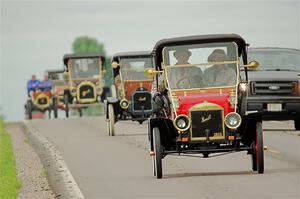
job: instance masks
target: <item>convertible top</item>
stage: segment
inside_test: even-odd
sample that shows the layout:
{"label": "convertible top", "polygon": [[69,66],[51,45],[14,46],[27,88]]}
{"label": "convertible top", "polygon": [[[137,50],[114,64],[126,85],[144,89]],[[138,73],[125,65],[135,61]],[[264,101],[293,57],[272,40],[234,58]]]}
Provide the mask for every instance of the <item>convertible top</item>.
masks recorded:
{"label": "convertible top", "polygon": [[237,34],[211,34],[209,35],[200,35],[190,36],[171,38],[167,39],[163,39],[157,42],[153,49],[152,53],[156,56],[156,64],[160,64],[162,61],[162,53],[161,53],[164,47],[170,46],[187,45],[203,43],[207,43],[226,42],[235,42],[238,46],[239,57],[245,49],[247,45],[245,41],[242,37]]}
{"label": "convertible top", "polygon": [[120,61],[117,59],[122,58],[133,58],[146,57],[150,57],[151,55],[151,51],[131,51],[129,52],[122,52],[114,54],[112,58],[112,61],[118,61],[116,62]]}
{"label": "convertible top", "polygon": [[65,71],[62,69],[52,69],[44,71],[49,74],[54,73],[62,73]]}
{"label": "convertible top", "polygon": [[103,53],[75,53],[71,54],[65,54],[63,57],[63,61],[66,67],[67,65],[67,63],[69,59],[74,58],[93,58],[97,57],[101,58],[103,63],[104,63],[105,59],[105,57]]}

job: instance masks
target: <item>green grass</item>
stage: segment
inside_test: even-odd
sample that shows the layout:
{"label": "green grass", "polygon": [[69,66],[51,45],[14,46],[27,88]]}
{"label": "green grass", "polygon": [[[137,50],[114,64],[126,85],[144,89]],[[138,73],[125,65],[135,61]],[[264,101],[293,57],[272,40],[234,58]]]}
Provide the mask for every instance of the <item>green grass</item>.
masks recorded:
{"label": "green grass", "polygon": [[11,139],[9,134],[5,132],[4,127],[3,121],[0,117],[0,198],[7,199],[14,199],[17,197],[19,188],[21,187],[21,183],[17,178],[16,174],[15,159],[14,154],[12,148]]}

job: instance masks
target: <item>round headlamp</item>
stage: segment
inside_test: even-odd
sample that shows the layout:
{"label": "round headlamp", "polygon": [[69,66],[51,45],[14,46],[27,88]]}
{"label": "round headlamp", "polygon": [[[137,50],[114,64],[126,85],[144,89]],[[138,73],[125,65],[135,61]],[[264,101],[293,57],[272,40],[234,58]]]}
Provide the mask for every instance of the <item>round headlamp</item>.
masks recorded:
{"label": "round headlamp", "polygon": [[241,121],[241,117],[238,113],[232,112],[230,113],[228,113],[225,118],[225,124],[228,128],[233,129],[235,129],[239,127],[240,126],[242,119]]}
{"label": "round headlamp", "polygon": [[124,99],[123,98],[120,102],[120,104],[121,108],[126,109],[129,107],[129,103],[128,100]]}
{"label": "round headlamp", "polygon": [[103,91],[103,87],[99,85],[97,86],[96,87],[96,91],[97,95],[101,95]]}
{"label": "round headlamp", "polygon": [[189,120],[188,116],[184,115],[178,115],[175,119],[173,123],[174,123],[175,128],[179,131],[185,131],[189,129],[191,124],[190,119]]}
{"label": "round headlamp", "polygon": [[75,87],[71,87],[70,90],[71,95],[74,97],[76,96],[77,92],[77,88]]}

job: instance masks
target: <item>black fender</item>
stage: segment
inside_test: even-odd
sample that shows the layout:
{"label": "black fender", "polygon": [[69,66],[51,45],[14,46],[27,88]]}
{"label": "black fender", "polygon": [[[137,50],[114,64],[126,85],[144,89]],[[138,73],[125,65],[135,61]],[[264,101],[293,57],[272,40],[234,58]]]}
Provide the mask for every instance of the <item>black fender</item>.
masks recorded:
{"label": "black fender", "polygon": [[262,113],[258,112],[253,112],[255,113],[252,113],[242,116],[242,123],[240,127],[239,128],[240,134],[241,132],[242,143],[248,145],[246,146],[250,146],[256,138],[256,123],[258,122],[262,122]]}
{"label": "black fender", "polygon": [[160,132],[161,140],[161,145],[166,149],[168,149],[175,145],[176,141],[175,139],[178,135],[178,133],[173,124],[172,120],[168,119],[170,118],[156,117],[158,118],[149,118],[148,121],[148,136],[150,143],[150,148],[152,152],[154,150],[153,141],[153,133],[152,135],[153,128],[158,127]]}

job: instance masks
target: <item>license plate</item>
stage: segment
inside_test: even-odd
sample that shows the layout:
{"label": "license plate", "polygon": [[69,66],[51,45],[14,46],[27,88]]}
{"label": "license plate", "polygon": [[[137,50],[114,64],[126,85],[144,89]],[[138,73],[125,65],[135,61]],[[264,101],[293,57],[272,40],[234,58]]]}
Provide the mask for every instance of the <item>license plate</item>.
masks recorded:
{"label": "license plate", "polygon": [[282,104],[275,104],[271,103],[273,104],[267,104],[267,110],[270,111],[275,111],[273,112],[278,111],[276,112],[281,111],[282,111]]}

